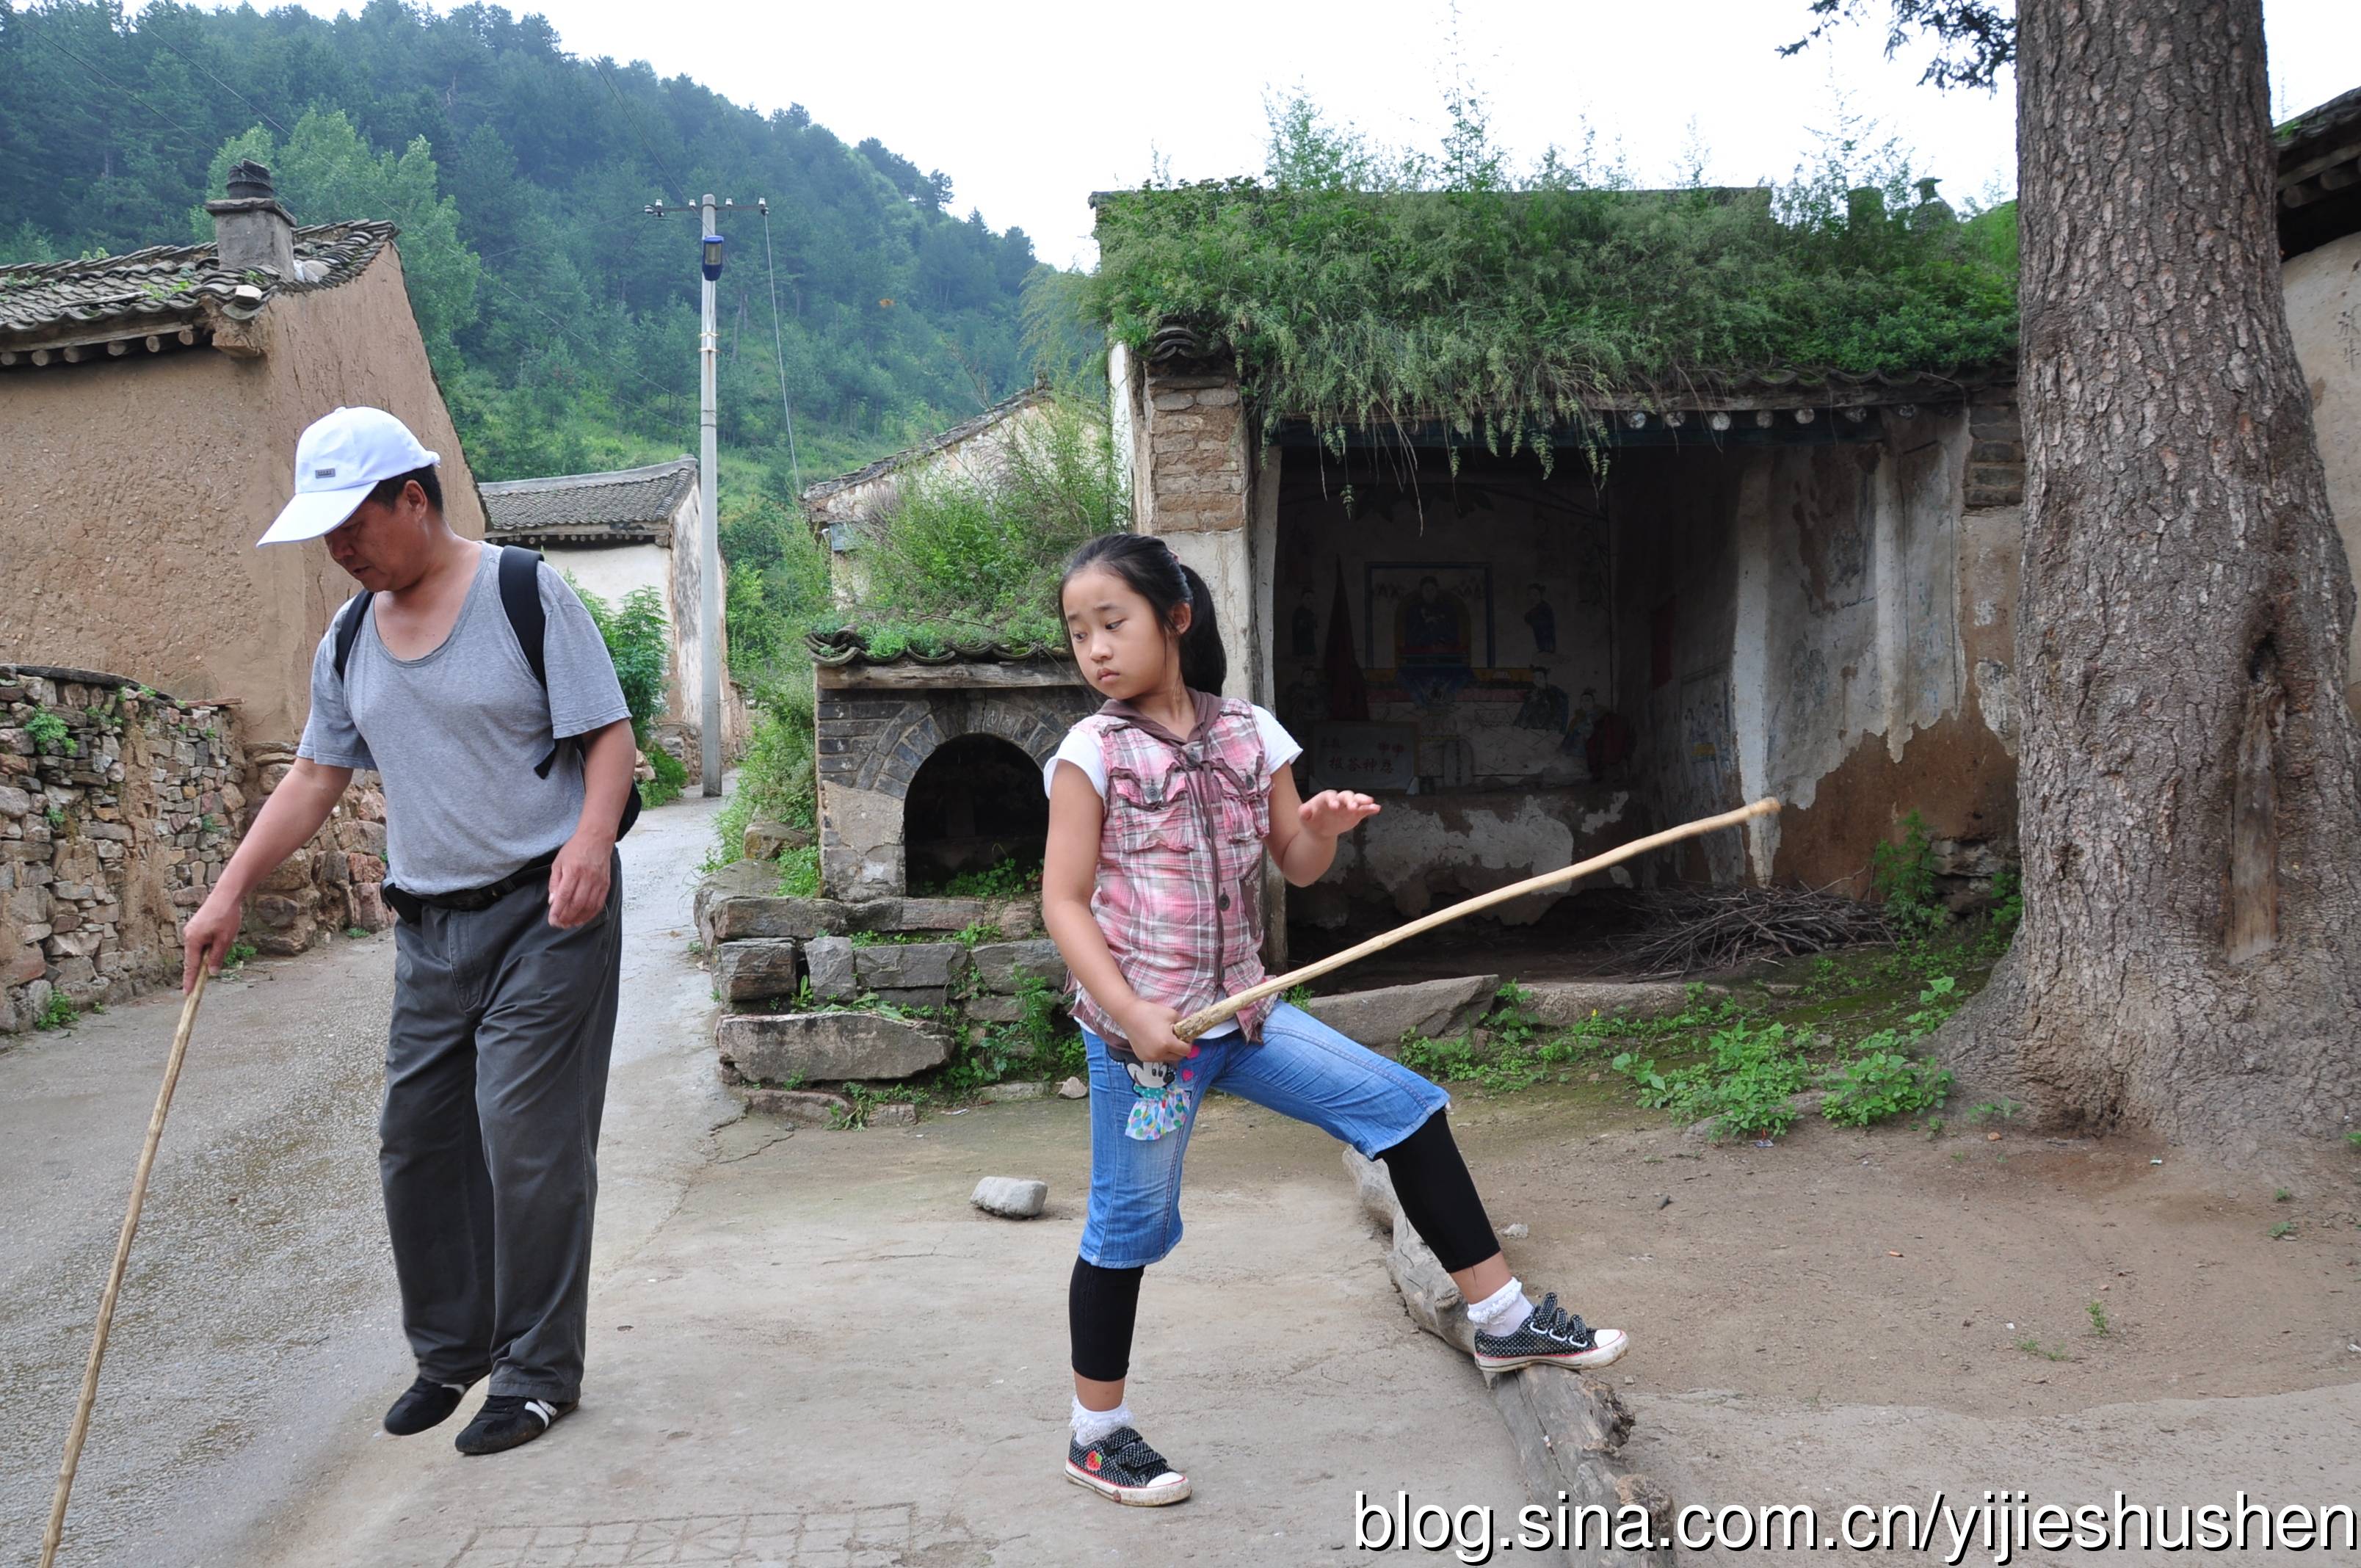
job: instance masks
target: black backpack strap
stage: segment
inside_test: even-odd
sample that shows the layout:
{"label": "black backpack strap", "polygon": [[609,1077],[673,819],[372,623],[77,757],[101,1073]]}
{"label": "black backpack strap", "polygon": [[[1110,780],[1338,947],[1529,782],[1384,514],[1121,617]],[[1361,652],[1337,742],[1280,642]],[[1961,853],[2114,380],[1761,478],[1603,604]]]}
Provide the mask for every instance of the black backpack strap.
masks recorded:
{"label": "black backpack strap", "polygon": [[[537,552],[516,546],[502,546],[498,565],[499,587],[503,610],[535,679],[546,694],[548,685],[544,652],[546,620],[538,587],[538,570],[542,560]],[[559,752],[555,745],[534,769],[537,777],[546,778]]]}
{"label": "black backpack strap", "polygon": [[351,652],[368,615],[373,597],[372,591],[363,588],[356,593],[340,610],[336,620],[332,667],[339,682],[344,681]]}
{"label": "black backpack strap", "polygon": [[[498,566],[499,585],[503,609],[533,675],[546,694],[548,684],[545,663],[546,617],[540,595],[538,575],[542,558],[537,552],[517,546],[502,546]],[[616,836],[619,839],[630,831],[642,807],[635,784],[628,791]],[[537,777],[546,778],[565,742],[558,742],[534,769]]]}

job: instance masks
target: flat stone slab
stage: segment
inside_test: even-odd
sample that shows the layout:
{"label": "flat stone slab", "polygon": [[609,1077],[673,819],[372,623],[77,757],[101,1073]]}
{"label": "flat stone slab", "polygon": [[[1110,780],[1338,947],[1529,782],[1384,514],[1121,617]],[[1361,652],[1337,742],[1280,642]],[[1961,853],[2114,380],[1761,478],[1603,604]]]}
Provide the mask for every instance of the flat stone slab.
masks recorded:
{"label": "flat stone slab", "polygon": [[974,1207],[1002,1217],[1019,1220],[1034,1218],[1042,1212],[1046,1201],[1047,1185],[1042,1180],[1000,1177],[985,1177],[979,1181],[971,1201]]}
{"label": "flat stone slab", "polygon": [[1466,1030],[1486,1011],[1499,984],[1498,975],[1475,975],[1313,998],[1303,1009],[1345,1036],[1383,1055],[1393,1056],[1405,1034],[1443,1038]]}
{"label": "flat stone slab", "polygon": [[[744,938],[791,938],[806,941],[821,935],[839,935],[849,929],[847,906],[826,900],[775,896],[776,869],[766,867],[771,889],[762,893],[722,892],[709,889],[699,891],[699,926],[709,946]],[[756,863],[741,861],[728,870]]]}
{"label": "flat stone slab", "polygon": [[853,948],[855,976],[862,988],[882,992],[912,990],[941,990],[955,984],[966,972],[969,959],[968,949],[957,942],[890,943]]}
{"label": "flat stone slab", "polygon": [[986,1085],[979,1091],[978,1098],[985,1102],[1001,1103],[1035,1101],[1046,1098],[1051,1093],[1051,1085],[1044,1080],[1016,1080]]}
{"label": "flat stone slab", "polygon": [[945,1032],[910,1021],[870,1013],[842,1011],[809,1014],[724,1015],[717,1025],[717,1041],[722,1061],[743,1080],[755,1084],[828,1080],[902,1079],[942,1064],[948,1058],[951,1042]]}
{"label": "flat stone slab", "polygon": [[737,1002],[790,995],[797,989],[799,944],[792,938],[752,938],[724,943],[715,951],[715,985],[724,1001]]}
{"label": "flat stone slab", "polygon": [[754,1089],[742,1091],[742,1097],[750,1113],[777,1117],[800,1126],[821,1128],[845,1125],[852,1114],[852,1103],[843,1096],[821,1091]]}
{"label": "flat stone slab", "polygon": [[1038,939],[979,945],[973,951],[972,959],[978,981],[985,991],[1004,994],[1015,993],[1025,980],[1038,980],[1057,990],[1066,986],[1068,971],[1053,940]]}
{"label": "flat stone slab", "polygon": [[[1536,981],[1525,987],[1531,994],[1530,1010],[1540,1022],[1554,1026],[1569,1025],[1587,1019],[1595,1012],[1606,1018],[1620,1014],[1636,1019],[1676,1014],[1688,1005],[1689,983],[1672,981]],[[1716,1000],[1730,994],[1726,986],[1707,985],[1700,988],[1704,997]]]}

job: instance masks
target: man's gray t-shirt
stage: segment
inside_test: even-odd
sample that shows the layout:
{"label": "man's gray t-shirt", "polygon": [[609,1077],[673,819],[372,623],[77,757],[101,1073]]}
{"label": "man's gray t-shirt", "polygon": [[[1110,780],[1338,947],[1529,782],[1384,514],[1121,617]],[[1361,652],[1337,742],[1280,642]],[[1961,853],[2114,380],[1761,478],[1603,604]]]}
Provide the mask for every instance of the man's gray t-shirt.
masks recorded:
{"label": "man's gray t-shirt", "polygon": [[592,731],[629,716],[604,641],[574,590],[544,562],[536,574],[545,619],[546,695],[536,680],[501,606],[498,580],[499,546],[488,544],[454,628],[440,647],[414,660],[397,659],[385,649],[371,614],[353,643],[343,679],[335,674],[335,620],[314,654],[311,712],[297,752],[324,765],[378,770],[386,793],[390,879],[411,894],[433,895],[489,884],[561,846],[577,829],[585,795],[579,748],[563,747],[546,779],[533,773],[558,740]]}

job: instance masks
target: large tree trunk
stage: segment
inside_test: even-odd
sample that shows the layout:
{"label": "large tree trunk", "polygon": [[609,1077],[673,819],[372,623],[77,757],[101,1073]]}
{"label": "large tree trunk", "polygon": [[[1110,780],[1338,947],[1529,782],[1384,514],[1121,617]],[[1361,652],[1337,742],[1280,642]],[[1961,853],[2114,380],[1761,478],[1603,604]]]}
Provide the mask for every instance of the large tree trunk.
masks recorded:
{"label": "large tree trunk", "polygon": [[2141,1124],[2239,1154],[2280,1135],[2334,1134],[2361,1109],[2361,813],[2355,728],[2341,690],[2355,592],[2333,519],[2281,294],[2260,0],[2023,0],[2018,39],[2023,339],[2020,390],[2028,460],[2022,604],[2015,643],[2024,702],[2019,784],[2026,914],[2012,955],[1954,1030],[1954,1053],[1969,1080],[2012,1089],[2053,1120],[2096,1129]]}

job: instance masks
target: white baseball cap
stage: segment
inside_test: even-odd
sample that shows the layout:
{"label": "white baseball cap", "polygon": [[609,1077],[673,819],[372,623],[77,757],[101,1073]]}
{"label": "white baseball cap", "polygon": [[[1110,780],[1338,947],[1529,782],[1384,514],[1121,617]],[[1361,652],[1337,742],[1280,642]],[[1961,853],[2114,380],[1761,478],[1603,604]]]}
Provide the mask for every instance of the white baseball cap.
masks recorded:
{"label": "white baseball cap", "polygon": [[438,454],[424,448],[407,426],[390,412],[371,407],[338,407],[306,428],[299,438],[295,464],[295,494],[258,541],[257,546],[308,540],[324,535],[346,522],[378,482],[440,464]]}

